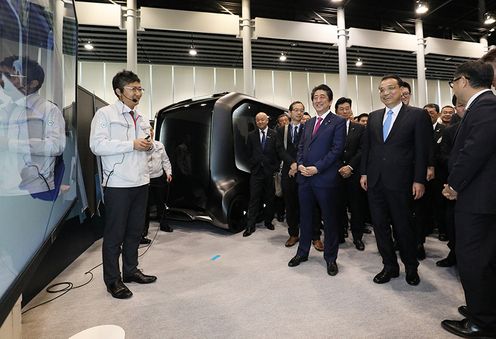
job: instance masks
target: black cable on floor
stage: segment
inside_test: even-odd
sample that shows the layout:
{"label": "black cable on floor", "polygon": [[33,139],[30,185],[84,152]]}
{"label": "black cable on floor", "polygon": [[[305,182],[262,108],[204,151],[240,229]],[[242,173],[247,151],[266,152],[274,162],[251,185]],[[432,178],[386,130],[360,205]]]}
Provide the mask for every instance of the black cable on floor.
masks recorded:
{"label": "black cable on floor", "polygon": [[[49,285],[45,290],[48,293],[62,293],[55,297],[31,307],[26,310],[22,311],[21,314],[24,314],[40,306],[44,305],[61,297],[66,294],[73,289],[80,288],[87,285],[92,281],[94,276],[92,272],[95,269],[103,265],[103,261],[83,274],[89,274],[90,276],[88,281],[80,285],[75,286],[72,282],[66,281],[68,282],[61,282]],[[144,252],[137,256],[142,257],[149,249],[154,242],[158,234],[159,228],[158,226],[150,244],[143,246],[139,247],[139,249],[146,248]],[[61,286],[64,287],[57,288]]]}

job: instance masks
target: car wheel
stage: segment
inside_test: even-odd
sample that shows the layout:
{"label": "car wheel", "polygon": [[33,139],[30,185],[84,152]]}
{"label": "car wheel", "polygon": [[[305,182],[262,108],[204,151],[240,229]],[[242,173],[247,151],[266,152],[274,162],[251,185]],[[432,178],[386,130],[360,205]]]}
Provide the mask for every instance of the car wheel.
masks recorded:
{"label": "car wheel", "polygon": [[230,205],[228,213],[228,218],[229,230],[235,233],[239,232],[246,228],[247,214],[248,204],[247,199],[238,196],[234,198]]}

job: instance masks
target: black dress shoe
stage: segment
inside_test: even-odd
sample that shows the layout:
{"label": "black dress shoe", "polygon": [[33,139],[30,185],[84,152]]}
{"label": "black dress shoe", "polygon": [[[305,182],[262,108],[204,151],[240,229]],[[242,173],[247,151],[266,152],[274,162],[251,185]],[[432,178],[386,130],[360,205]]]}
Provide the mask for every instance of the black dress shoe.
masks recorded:
{"label": "black dress shoe", "polygon": [[392,269],[382,268],[384,269],[373,278],[373,281],[378,284],[383,284],[388,282],[392,279],[390,278],[395,278],[399,277],[399,269]]}
{"label": "black dress shoe", "polygon": [[339,270],[338,269],[337,263],[334,261],[335,262],[331,262],[327,263],[327,272],[330,276],[334,276],[337,275]]}
{"label": "black dress shoe", "polygon": [[425,249],[422,243],[417,246],[417,259],[420,260],[424,260],[426,257]]}
{"label": "black dress shoe", "polygon": [[267,223],[266,222],[265,227],[270,230],[274,230],[275,228],[273,224],[271,223]]}
{"label": "black dress shoe", "polygon": [[173,232],[172,226],[171,228],[169,225],[161,225],[160,228],[161,231],[168,232]]}
{"label": "black dress shoe", "polygon": [[466,318],[470,317],[469,316],[469,312],[467,306],[463,305],[463,306],[458,307],[458,312],[463,316]]}
{"label": "black dress shoe", "polygon": [[346,229],[343,234],[344,239],[345,238],[348,238],[349,234],[348,236],[348,232]]}
{"label": "black dress shoe", "polygon": [[362,251],[364,251],[365,247],[365,246],[362,240],[358,239],[360,240],[354,240],[353,242],[357,250]]}
{"label": "black dress shoe", "polygon": [[364,234],[370,234],[373,232],[368,228],[364,228],[363,231]]}
{"label": "black dress shoe", "polygon": [[135,273],[129,276],[123,276],[123,281],[126,282],[134,282],[142,284],[147,284],[155,282],[158,278],[156,276],[148,275],[143,274],[139,269]]}
{"label": "black dress shoe", "polygon": [[405,279],[408,284],[414,286],[418,285],[420,282],[420,278],[416,269],[415,270],[411,269],[413,270],[407,270]]}
{"label": "black dress shoe", "polygon": [[442,327],[449,332],[458,336],[468,338],[496,338],[496,331],[487,331],[478,326],[468,319],[464,319],[460,321],[452,320],[443,320],[441,323]]}
{"label": "black dress shoe", "polygon": [[244,231],[243,236],[243,237],[247,237],[251,235],[251,234],[255,232],[255,228],[254,227],[252,228],[248,228]]}
{"label": "black dress shoe", "polygon": [[288,266],[290,267],[294,267],[299,265],[300,263],[305,262],[308,260],[308,256],[301,256],[297,254],[288,262]]}
{"label": "black dress shoe", "polygon": [[438,235],[438,239],[441,241],[447,241],[449,240],[446,234],[445,233],[441,233]]}
{"label": "black dress shoe", "polygon": [[146,245],[151,243],[151,239],[150,239],[146,237],[142,237],[140,241],[140,244],[146,244]]}
{"label": "black dress shoe", "polygon": [[131,297],[132,297],[133,293],[126,287],[122,281],[122,280],[118,279],[118,280],[114,282],[107,285],[107,291],[110,292],[113,297],[119,299],[127,299]]}
{"label": "black dress shoe", "polygon": [[284,214],[278,214],[276,219],[278,220],[276,221],[283,222],[284,222],[285,216]]}
{"label": "black dress shoe", "polygon": [[441,267],[451,267],[455,265],[456,265],[456,260],[449,257],[446,258],[441,260],[440,260],[436,262],[436,266]]}

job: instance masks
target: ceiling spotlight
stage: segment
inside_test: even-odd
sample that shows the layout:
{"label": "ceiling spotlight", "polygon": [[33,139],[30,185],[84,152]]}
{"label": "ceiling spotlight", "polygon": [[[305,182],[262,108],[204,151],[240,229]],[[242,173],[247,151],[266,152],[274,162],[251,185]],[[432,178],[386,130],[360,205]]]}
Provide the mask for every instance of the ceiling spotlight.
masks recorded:
{"label": "ceiling spotlight", "polygon": [[94,48],[94,47],[91,43],[91,41],[88,41],[84,46],[85,49],[88,50],[93,50]]}
{"label": "ceiling spotlight", "polygon": [[189,51],[189,55],[194,56],[198,55],[197,54],[197,50],[193,47],[195,46],[191,46]]}
{"label": "ceiling spotlight", "polygon": [[358,58],[355,64],[357,67],[361,67],[363,64],[363,63],[361,59],[362,58]]}
{"label": "ceiling spotlight", "polygon": [[492,28],[488,31],[493,32],[494,32],[495,28],[494,26],[493,28]]}
{"label": "ceiling spotlight", "polygon": [[331,0],[332,3],[338,3],[342,2],[342,0]]}
{"label": "ceiling spotlight", "polygon": [[283,62],[287,60],[287,57],[282,51],[280,56],[279,59],[279,60]]}
{"label": "ceiling spotlight", "polygon": [[425,14],[429,9],[428,5],[426,1],[417,0],[415,6],[415,12],[418,14]]}
{"label": "ceiling spotlight", "polygon": [[495,16],[490,12],[486,12],[484,15],[484,24],[486,25],[490,25],[495,23],[496,21]]}

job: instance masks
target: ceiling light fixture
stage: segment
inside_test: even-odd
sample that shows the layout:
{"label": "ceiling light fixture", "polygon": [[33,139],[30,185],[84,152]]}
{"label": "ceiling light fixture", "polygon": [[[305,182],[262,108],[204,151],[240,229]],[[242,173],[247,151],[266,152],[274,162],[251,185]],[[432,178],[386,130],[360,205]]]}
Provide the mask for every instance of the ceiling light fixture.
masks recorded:
{"label": "ceiling light fixture", "polygon": [[363,64],[363,63],[361,59],[362,58],[358,58],[355,64],[357,67],[361,67]]}
{"label": "ceiling light fixture", "polygon": [[287,57],[284,52],[281,52],[281,54],[279,58],[279,60],[283,62],[287,60]]}
{"label": "ceiling light fixture", "polygon": [[331,0],[332,3],[338,3],[342,2],[342,0]]}
{"label": "ceiling light fixture", "polygon": [[417,0],[415,6],[415,12],[418,14],[423,14],[427,13],[429,9],[428,5],[426,1]]}
{"label": "ceiling light fixture", "polygon": [[197,50],[193,47],[195,46],[191,46],[189,51],[189,55],[194,56],[198,55],[197,54]]}
{"label": "ceiling light fixture", "polygon": [[91,41],[88,41],[84,46],[85,49],[88,50],[93,50],[94,48],[94,47],[91,43]]}
{"label": "ceiling light fixture", "polygon": [[496,21],[495,16],[490,12],[486,12],[484,15],[484,24],[486,25],[490,25],[495,23]]}

